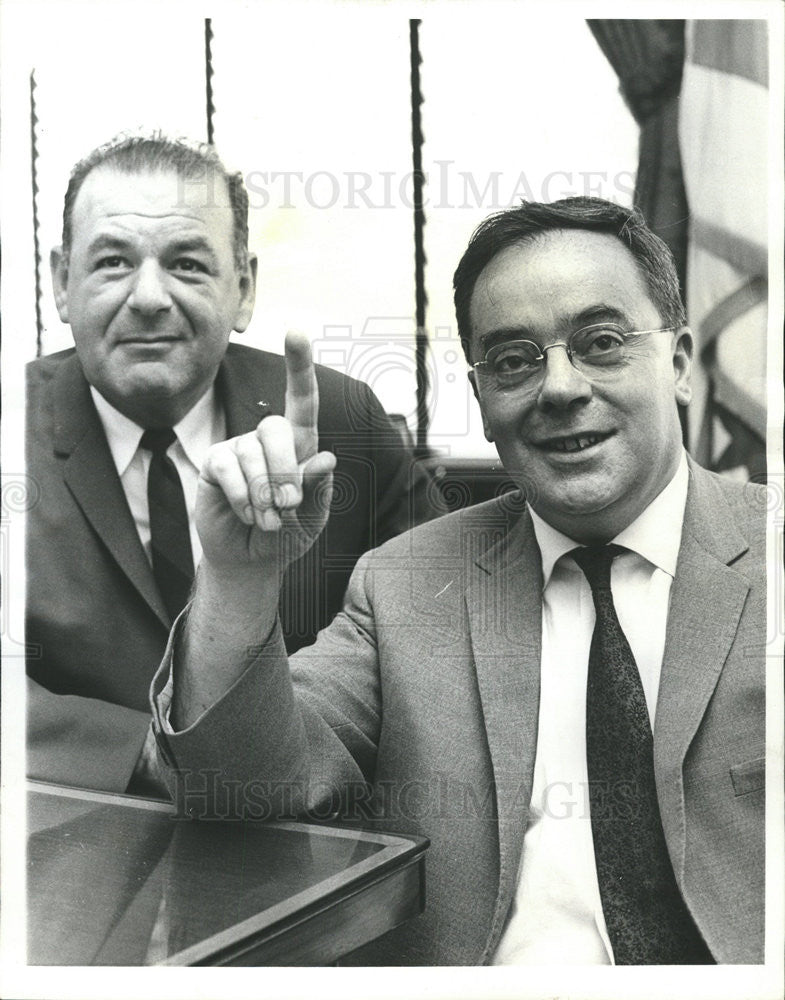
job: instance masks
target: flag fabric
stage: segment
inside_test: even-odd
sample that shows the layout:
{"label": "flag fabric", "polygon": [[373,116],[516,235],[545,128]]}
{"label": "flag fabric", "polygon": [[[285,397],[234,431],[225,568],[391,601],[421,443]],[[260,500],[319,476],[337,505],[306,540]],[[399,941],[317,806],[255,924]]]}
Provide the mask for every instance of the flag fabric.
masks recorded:
{"label": "flag fabric", "polygon": [[690,450],[703,465],[744,478],[759,476],[765,472],[766,386],[768,179],[768,38],[765,20],[696,20],[687,22],[685,64],[681,90],[679,132],[683,172],[690,212],[687,270],[687,311],[697,343],[693,379],[694,397],[689,420]]}

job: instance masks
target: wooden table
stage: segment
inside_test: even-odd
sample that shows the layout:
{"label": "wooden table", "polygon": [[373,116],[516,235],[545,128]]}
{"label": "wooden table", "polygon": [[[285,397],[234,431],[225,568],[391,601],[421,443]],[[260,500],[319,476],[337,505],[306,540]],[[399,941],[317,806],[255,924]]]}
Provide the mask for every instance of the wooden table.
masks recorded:
{"label": "wooden table", "polygon": [[282,822],[194,821],[178,818],[169,803],[30,782],[28,796],[28,965],[321,965],[330,963],[422,911],[424,904],[424,858],[428,840],[320,825]]}

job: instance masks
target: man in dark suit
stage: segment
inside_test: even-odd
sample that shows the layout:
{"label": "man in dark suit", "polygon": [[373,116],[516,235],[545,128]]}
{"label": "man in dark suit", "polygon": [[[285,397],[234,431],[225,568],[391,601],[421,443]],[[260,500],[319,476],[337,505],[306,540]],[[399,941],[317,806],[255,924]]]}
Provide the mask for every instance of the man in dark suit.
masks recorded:
{"label": "man in dark suit", "polygon": [[[269,789],[266,815],[317,810],[430,837],[426,912],[351,957],[362,964],[703,964],[763,962],[764,854],[765,490],[724,480],[694,465],[684,453],[677,407],[689,401],[692,345],[670,253],[633,210],[580,197],[548,205],[532,203],[491,218],[477,230],[454,275],[458,325],[486,430],[521,492],[461,511],[393,539],[358,562],[341,615],[288,664],[276,621],[277,585],[286,564],[279,555],[308,548],[329,516],[322,496],[336,461],[317,447],[307,343],[290,340],[292,391],[285,422],[264,422],[241,443],[218,445],[207,457],[197,508],[205,555],[191,610],[154,684],[157,735],[183,814],[255,814],[249,790]],[[257,475],[291,483],[295,492],[277,505],[268,497],[247,512]]]}
{"label": "man in dark suit", "polygon": [[[108,790],[148,790],[147,692],[200,553],[193,513],[199,466],[212,443],[252,431],[262,416],[283,413],[286,376],[282,357],[228,343],[231,332],[247,328],[255,300],[256,258],[248,252],[248,198],[241,176],[227,172],[212,149],[156,138],[131,138],[97,149],[75,168],[65,197],[63,245],[52,252],[52,272],[59,317],[72,328],[76,349],[39,359],[28,366],[27,433],[28,473],[36,482],[40,499],[29,513],[27,620],[29,695],[28,773],[36,778]],[[361,553],[440,511],[438,496],[368,386],[320,366],[318,373],[320,446],[337,455],[339,480],[330,529],[313,549],[291,565],[281,595],[281,613],[289,651],[309,643],[339,609],[351,569]],[[148,493],[155,459],[144,432],[167,432],[174,429],[162,460],[178,482],[187,569],[172,582],[156,561],[177,530],[176,520],[165,521],[162,541],[153,522],[158,500]]]}

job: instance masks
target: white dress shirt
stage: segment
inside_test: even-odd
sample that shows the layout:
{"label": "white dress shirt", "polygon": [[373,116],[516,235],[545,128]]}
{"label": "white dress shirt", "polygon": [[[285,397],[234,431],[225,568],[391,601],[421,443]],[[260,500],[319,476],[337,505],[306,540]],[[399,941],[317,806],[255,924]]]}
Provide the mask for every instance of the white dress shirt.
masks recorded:
{"label": "white dress shirt", "polygon": [[[151,452],[138,446],[144,429],[117,410],[91,385],[91,393],[141,541],[148,559],[152,563],[147,483]],[[167,451],[180,476],[189,518],[190,535],[194,567],[198,565],[202,550],[194,520],[197,486],[199,473],[207,452],[212,444],[225,439],[225,418],[212,386],[174,428],[177,438]]]}
{"label": "white dress shirt", "polygon": [[[494,958],[494,964],[613,964],[613,955],[602,912],[591,833],[585,739],[586,690],[590,644],[595,620],[593,600],[587,580],[572,558],[564,556],[577,545],[530,510],[542,559],[543,579],[541,678],[538,732],[530,814],[512,910]],[[670,591],[677,563],[688,484],[687,458],[683,455],[674,478],[637,519],[612,541],[630,550],[612,562],[611,587],[619,620],[636,660],[653,726],[663,655]]]}

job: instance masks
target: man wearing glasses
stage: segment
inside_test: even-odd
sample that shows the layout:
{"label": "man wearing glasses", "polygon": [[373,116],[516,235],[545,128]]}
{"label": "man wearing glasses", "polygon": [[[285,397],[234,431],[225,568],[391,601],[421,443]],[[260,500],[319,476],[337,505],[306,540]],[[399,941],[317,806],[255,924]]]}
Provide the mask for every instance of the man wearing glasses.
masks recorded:
{"label": "man wearing glasses", "polygon": [[[278,582],[287,562],[321,531],[333,457],[315,449],[313,374],[306,344],[290,340],[287,417],[264,420],[255,433],[213,449],[203,474],[198,514],[205,554],[191,611],[155,684],[158,739],[183,810],[199,816],[209,768],[238,783],[231,808],[219,782],[211,786],[212,810],[252,815],[243,788],[287,790],[286,809],[271,796],[268,814],[311,811],[430,837],[426,913],[355,954],[359,964],[687,964],[763,962],[765,548],[763,488],[727,482],[695,465],[683,451],[678,408],[689,403],[692,343],[670,254],[637,213],[597,199],[577,198],[549,204],[526,204],[490,218],[476,231],[454,277],[458,325],[486,432],[520,491],[417,529],[367,555],[355,571],[342,615],[288,665],[275,618]],[[295,485],[296,497],[286,498],[282,483]]]}

